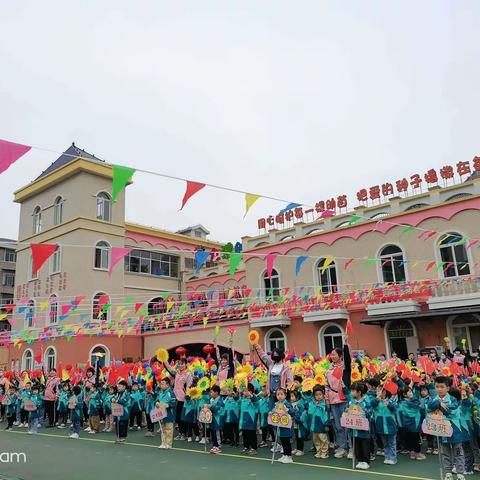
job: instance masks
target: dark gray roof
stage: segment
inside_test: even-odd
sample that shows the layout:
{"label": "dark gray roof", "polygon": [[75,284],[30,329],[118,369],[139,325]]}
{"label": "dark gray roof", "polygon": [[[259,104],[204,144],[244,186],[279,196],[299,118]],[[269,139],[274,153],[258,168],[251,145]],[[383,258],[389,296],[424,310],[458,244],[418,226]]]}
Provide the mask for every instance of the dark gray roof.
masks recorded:
{"label": "dark gray roof", "polygon": [[75,159],[75,158],[82,157],[102,162],[105,162],[82,149],[78,148],[73,142],[72,145],[56,160],[45,170],[36,178],[36,180],[62,167]]}

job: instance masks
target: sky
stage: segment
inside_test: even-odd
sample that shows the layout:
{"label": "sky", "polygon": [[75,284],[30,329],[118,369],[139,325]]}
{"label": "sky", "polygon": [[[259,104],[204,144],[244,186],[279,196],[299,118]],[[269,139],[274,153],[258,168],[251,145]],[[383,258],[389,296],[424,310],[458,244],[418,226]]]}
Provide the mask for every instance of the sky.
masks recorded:
{"label": "sky", "polygon": [[[358,189],[480,156],[480,44],[478,37],[480,2],[473,0],[386,2],[382,0],[347,1],[162,1],[86,0],[79,2],[25,0],[21,2],[3,2],[0,20],[0,138],[61,152],[74,141],[76,145],[110,162],[311,205],[317,201],[347,192],[351,206],[355,206]],[[185,187],[185,183],[139,173],[127,191],[127,220],[174,231],[200,222],[211,231],[210,239],[236,242],[243,235],[257,235],[257,218],[278,212],[286,204],[260,198],[244,220],[245,199],[242,194],[206,188],[192,198],[183,211],[178,212]],[[34,149],[0,176],[0,237],[18,238],[19,206],[13,202],[13,192],[31,181],[58,156]]]}

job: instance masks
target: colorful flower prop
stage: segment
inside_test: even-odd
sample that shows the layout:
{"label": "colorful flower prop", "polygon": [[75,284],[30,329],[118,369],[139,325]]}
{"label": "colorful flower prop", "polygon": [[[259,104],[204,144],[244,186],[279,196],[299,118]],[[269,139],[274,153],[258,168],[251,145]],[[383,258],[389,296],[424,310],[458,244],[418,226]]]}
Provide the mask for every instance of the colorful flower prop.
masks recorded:
{"label": "colorful flower prop", "polygon": [[308,392],[312,391],[316,384],[317,384],[316,380],[309,378],[305,379],[304,379],[302,383],[302,389],[304,392]]}
{"label": "colorful flower prop", "polygon": [[250,330],[249,334],[248,335],[248,340],[250,344],[250,345],[254,345],[258,344],[260,337],[258,331],[254,330]]}
{"label": "colorful flower prop", "polygon": [[187,392],[187,395],[193,400],[199,399],[200,398],[202,394],[202,390],[200,388],[196,387],[190,387]]}
{"label": "colorful flower prop", "polygon": [[197,386],[202,392],[206,390],[210,387],[210,382],[208,378],[207,377],[203,377],[198,381]]}
{"label": "colorful flower prop", "polygon": [[158,361],[164,363],[168,362],[169,356],[168,352],[167,350],[163,348],[159,348],[156,352],[156,357]]}

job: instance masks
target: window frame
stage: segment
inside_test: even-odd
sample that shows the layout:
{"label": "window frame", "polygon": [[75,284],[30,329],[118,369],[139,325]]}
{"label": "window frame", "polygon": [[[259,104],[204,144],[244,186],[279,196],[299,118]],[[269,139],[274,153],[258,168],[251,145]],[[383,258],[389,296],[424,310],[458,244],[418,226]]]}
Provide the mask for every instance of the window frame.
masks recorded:
{"label": "window frame", "polygon": [[[266,270],[261,274],[262,282],[262,288],[263,296],[265,300],[273,299],[274,300],[279,298],[281,289],[280,277],[280,273],[277,269],[273,268],[271,272],[270,278]],[[268,295],[271,288],[272,290],[272,295]],[[279,285],[273,286],[275,281]]]}
{"label": "window frame", "polygon": [[[379,252],[377,256],[380,261],[379,264],[379,273],[378,277],[380,282],[386,284],[403,283],[408,281],[408,275],[407,273],[405,256],[403,248],[398,245],[392,243],[388,243],[380,248]],[[403,264],[397,268],[403,268],[404,280],[396,280],[396,273],[394,261],[394,257],[401,257]],[[385,278],[385,272],[384,268],[388,265],[383,263],[388,260],[390,260],[393,281],[387,281]],[[391,254],[387,254],[383,253],[388,247],[394,247],[400,250],[399,252]]]}
{"label": "window frame", "polygon": [[[111,195],[105,191],[97,192],[96,199],[96,211],[95,218],[101,221],[112,222],[112,206],[113,204]],[[108,206],[108,218],[106,218],[105,211],[105,207],[106,203]]]}
{"label": "window frame", "polygon": [[[108,271],[110,267],[111,263],[111,247],[110,243],[105,240],[99,240],[95,243],[94,250],[94,256],[93,269],[101,271]],[[97,260],[97,250],[100,250],[100,266],[97,266],[96,262]],[[103,265],[104,255],[106,255],[107,266],[105,267],[101,266]],[[105,245],[99,245],[103,243]]]}
{"label": "window frame", "polygon": [[42,210],[41,208],[38,204],[34,209],[32,214],[33,222],[33,226],[32,224],[33,230],[33,234],[35,235],[41,233],[42,229]]}
{"label": "window frame", "polygon": [[[51,345],[46,348],[46,349],[43,356],[43,364],[46,369],[47,373],[53,368],[55,368],[56,370],[58,357],[56,348]],[[53,358],[53,365],[50,364],[50,359]],[[54,353],[51,355],[49,355],[49,351],[51,351]]]}
{"label": "window frame", "polygon": [[[62,260],[62,253],[61,246],[57,244],[57,248],[50,258],[49,261],[49,274],[52,275],[57,274],[61,272]],[[58,265],[55,264],[58,263]]]}
{"label": "window frame", "polygon": [[[59,298],[57,294],[54,293],[49,296],[48,301],[47,316],[47,320],[46,324],[49,325],[54,325],[58,324],[59,316]],[[52,315],[53,308],[52,310],[52,305],[55,305],[55,313],[56,314]],[[52,318],[55,318],[55,321],[52,321]],[[51,300],[55,299],[55,301]]]}
{"label": "window frame", "polygon": [[[29,370],[33,370],[34,368],[34,356],[32,348],[28,348],[23,352],[22,356],[21,365],[21,369],[22,371]],[[27,368],[27,363],[26,365],[27,359],[27,352],[29,355],[28,360],[30,363],[30,368]]]}
{"label": "window frame", "polygon": [[[147,275],[156,278],[161,278],[180,279],[180,267],[181,257],[168,253],[164,253],[160,251],[153,251],[137,249],[133,249],[130,253],[125,256],[124,263],[124,271],[127,273],[139,275]],[[152,264],[158,264],[161,273],[157,274],[153,273]],[[132,258],[135,259],[136,268],[138,268],[138,271],[132,270]],[[168,266],[168,272],[164,269],[167,264]],[[173,271],[177,275],[172,275]],[[143,267],[145,271],[141,271]],[[156,256],[159,258],[154,258]]]}
{"label": "window frame", "polygon": [[[323,274],[321,273],[324,262],[330,257],[324,257],[319,259],[315,265],[316,276],[315,280],[317,284],[320,288],[322,294],[327,295],[333,294],[339,292],[339,282],[338,273],[335,260],[333,260],[331,264],[327,266]],[[335,285],[332,281],[332,270],[335,275]],[[321,276],[325,276],[327,281],[325,284],[323,281]]]}
{"label": "window frame", "polygon": [[[5,248],[4,253],[4,261],[10,263],[16,263],[16,251],[15,249]],[[9,254],[12,254],[13,252],[13,260],[10,260],[8,257]]]}
{"label": "window frame", "polygon": [[[284,347],[283,347],[284,352],[287,350],[288,346],[287,336],[284,330],[281,329],[277,327],[273,327],[268,330],[265,335],[264,342],[265,350],[266,352],[270,352],[275,348],[283,348],[281,347],[280,347],[275,344],[275,347],[271,348],[270,349],[271,345],[270,342],[272,341],[271,336],[272,334],[279,333],[282,335],[283,339]],[[273,339],[273,341],[281,340],[279,338],[277,339]]]}
{"label": "window frame", "polygon": [[[438,274],[443,278],[458,278],[464,276],[468,276],[473,274],[472,263],[469,253],[469,251],[465,246],[468,240],[466,236],[458,232],[446,232],[440,236],[436,244],[438,256],[440,262],[445,262],[442,252],[448,252],[452,256],[453,264],[450,268],[454,268],[455,274],[453,275],[446,275],[446,271],[445,267],[441,268],[441,273]],[[456,248],[458,247],[463,248],[463,253],[467,262],[457,262],[457,253]],[[460,240],[453,242],[448,242],[442,245],[442,243],[451,238],[449,237],[460,237]],[[462,263],[468,265],[468,267],[462,271],[457,264]]]}
{"label": "window frame", "polygon": [[59,225],[63,223],[63,208],[64,200],[62,196],[57,196],[54,201],[54,222],[53,222],[55,226]]}

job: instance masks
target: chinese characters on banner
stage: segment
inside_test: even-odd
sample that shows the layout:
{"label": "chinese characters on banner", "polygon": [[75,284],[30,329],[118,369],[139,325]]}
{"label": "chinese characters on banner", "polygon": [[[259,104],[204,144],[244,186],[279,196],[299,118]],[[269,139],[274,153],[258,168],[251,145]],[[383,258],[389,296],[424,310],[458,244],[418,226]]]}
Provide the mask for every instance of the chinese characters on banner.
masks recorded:
{"label": "chinese characters on banner", "polygon": [[[422,187],[427,188],[438,186],[440,181],[445,186],[454,183],[456,174],[462,182],[471,174],[480,170],[480,157],[476,156],[472,161],[460,161],[454,166],[446,165],[437,170],[430,169],[422,175],[417,173],[391,183],[389,182],[360,189],[356,194],[356,198],[360,205],[367,205],[368,201],[381,203],[396,195],[416,194],[421,192]],[[315,204],[315,208],[309,208],[297,207],[282,213],[258,219],[258,230],[270,230],[278,228],[289,227],[295,223],[318,220],[324,212],[331,212],[331,214],[341,213],[343,209],[347,210],[348,204],[347,195],[343,194],[335,198],[319,201]]]}

